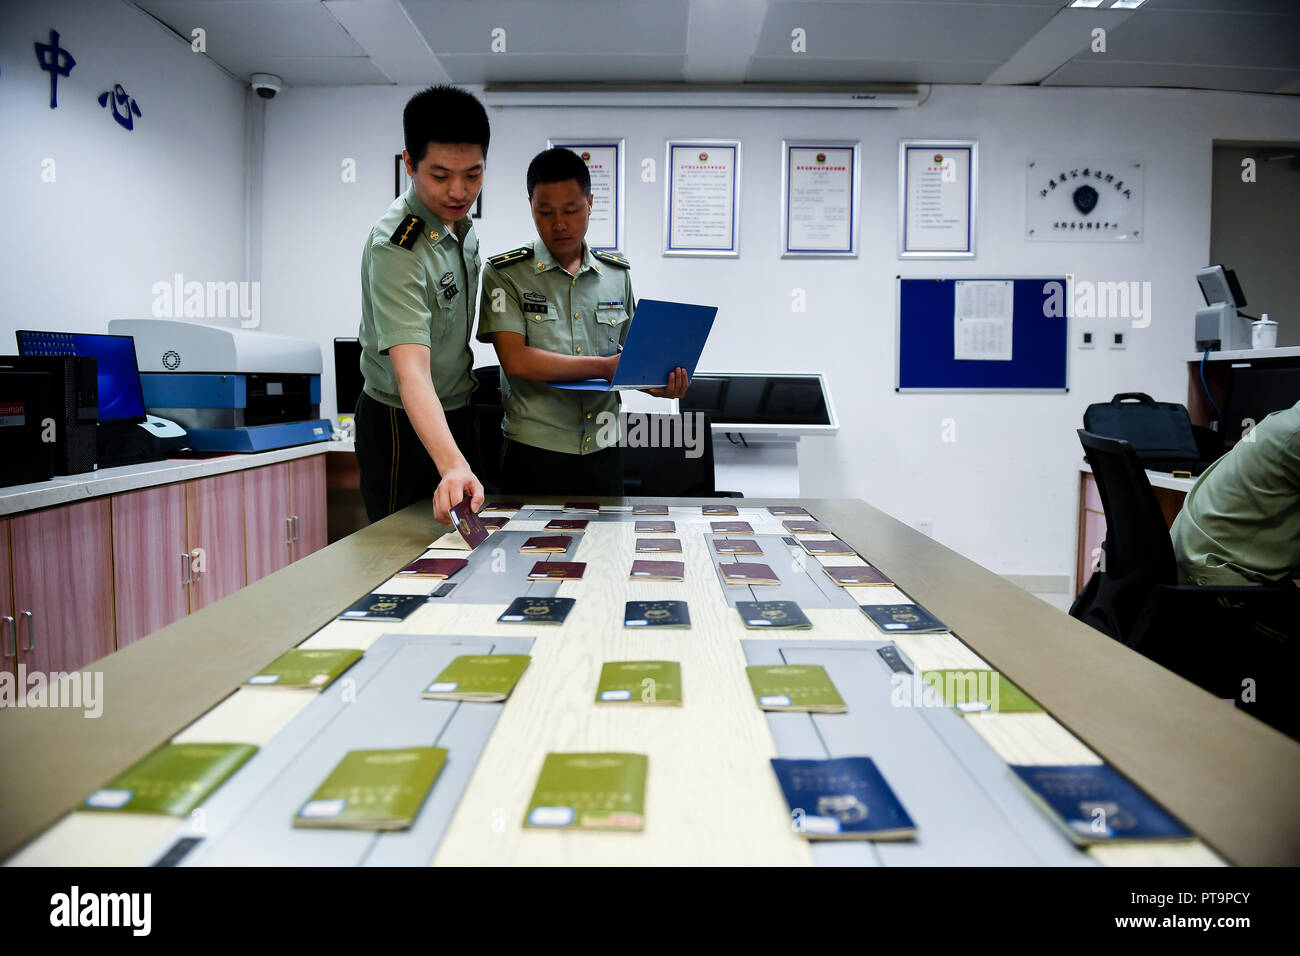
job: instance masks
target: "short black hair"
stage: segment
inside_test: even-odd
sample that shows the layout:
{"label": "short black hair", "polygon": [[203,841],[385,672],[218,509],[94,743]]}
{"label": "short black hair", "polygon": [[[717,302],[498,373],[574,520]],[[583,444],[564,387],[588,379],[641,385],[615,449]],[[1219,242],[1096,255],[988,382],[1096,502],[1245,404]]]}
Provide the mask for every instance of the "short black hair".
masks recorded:
{"label": "short black hair", "polygon": [[412,96],[405,106],[403,114],[404,145],[410,156],[413,168],[424,158],[429,143],[458,144],[464,143],[480,145],[485,160],[488,152],[490,129],[486,111],[478,99],[469,92],[451,85],[430,86]]}
{"label": "short black hair", "polygon": [[529,165],[526,176],[528,199],[532,198],[535,186],[540,183],[555,183],[570,180],[576,180],[584,197],[591,193],[591,177],[585,161],[578,155],[569,149],[556,147],[544,151],[536,155]]}

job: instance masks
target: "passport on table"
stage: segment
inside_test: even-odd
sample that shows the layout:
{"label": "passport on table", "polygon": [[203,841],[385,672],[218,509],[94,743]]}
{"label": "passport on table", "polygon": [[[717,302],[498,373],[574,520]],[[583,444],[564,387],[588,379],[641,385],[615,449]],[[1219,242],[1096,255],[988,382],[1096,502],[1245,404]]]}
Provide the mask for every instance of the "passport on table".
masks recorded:
{"label": "passport on table", "polygon": [[511,500],[507,501],[497,501],[485,504],[479,511],[480,516],[492,513],[512,513],[523,509],[524,505],[524,501]]}
{"label": "passport on table", "polygon": [[873,567],[861,566],[822,566],[825,573],[841,587],[869,586],[887,586],[893,584],[892,580]]}
{"label": "passport on table", "polygon": [[667,520],[669,521],[636,521],[634,525],[634,530],[637,534],[660,533],[676,533],[675,521]]}
{"label": "passport on table", "polygon": [[762,555],[761,546],[753,539],[738,539],[716,538],[712,542],[716,554],[739,554]]}
{"label": "passport on table", "polygon": [[582,580],[587,565],[586,562],[567,562],[543,561],[535,563],[528,575],[528,579],[534,581],[557,580]]}
{"label": "passport on table", "polygon": [[515,599],[497,619],[501,623],[531,623],[562,624],[575,603],[574,598],[548,597],[520,597]]}
{"label": "passport on table", "polygon": [[1035,802],[1077,845],[1104,843],[1145,842],[1190,839],[1195,835],[1153,800],[1108,765],[1047,765],[1025,766],[1012,764],[1010,768]]}
{"label": "passport on table", "polygon": [[472,511],[470,502],[467,498],[451,508],[450,515],[453,524],[472,550],[488,538],[489,532],[481,519]]}
{"label": "passport on table", "polygon": [[589,523],[589,519],[552,519],[545,525],[543,530],[566,531],[581,531],[586,529]]}
{"label": "passport on table", "polygon": [[738,516],[739,512],[734,505],[716,504],[714,505],[704,505],[701,509],[703,515],[726,516]]}
{"label": "passport on table", "polygon": [[530,828],[614,830],[641,830],[644,824],[644,794],[649,759],[641,753],[547,753],[523,825]]}
{"label": "passport on table", "polygon": [[746,670],[756,701],[762,710],[820,713],[846,713],[848,708],[822,665],[749,665]]}
{"label": "passport on table", "polygon": [[498,702],[506,699],[532,659],[528,655],[494,654],[490,655],[461,655],[453,659],[423,691],[422,697],[428,699],[482,702]]}
{"label": "passport on table", "polygon": [[651,552],[668,553],[682,553],[681,539],[675,538],[637,538],[635,550],[640,553]]}
{"label": "passport on table", "polygon": [[664,505],[646,504],[634,504],[632,510],[633,515],[665,515],[669,514],[668,506]]}
{"label": "passport on table", "polygon": [[480,516],[484,526],[490,533],[499,530],[507,525],[511,519],[497,516]]}
{"label": "passport on table", "polygon": [[624,627],[655,627],[689,629],[691,625],[687,601],[679,600],[667,600],[663,601],[628,601],[625,605]]}
{"label": "passport on table", "polygon": [[639,559],[632,562],[629,578],[641,580],[678,581],[684,581],[684,562],[678,561],[659,561]]}
{"label": "passport on table", "polygon": [[839,539],[815,539],[799,538],[798,542],[805,552],[813,556],[828,555],[854,555],[858,554],[846,543]]}
{"label": "passport on table", "polygon": [[284,653],[256,674],[244,681],[248,685],[299,689],[322,690],[362,657],[362,652],[354,649],[306,649],[296,648]]}
{"label": "passport on table", "polygon": [[682,691],[680,663],[673,661],[616,661],[603,664],[595,699],[597,703],[614,703],[680,706],[682,702]]}
{"label": "passport on table", "polygon": [[776,506],[769,506],[767,509],[770,514],[774,516],[810,516],[808,511],[802,507],[790,505],[778,505]]}
{"label": "passport on table", "polygon": [[736,609],[747,628],[754,629],[810,629],[813,625],[795,601],[737,601]]}
{"label": "passport on table", "polygon": [[534,536],[527,539],[519,549],[521,553],[565,553],[572,543],[572,536],[566,535],[555,535],[553,536]]}
{"label": "passport on table", "polygon": [[715,534],[753,534],[754,530],[748,521],[714,521],[710,522],[711,532]]}
{"label": "passport on table", "polygon": [[417,577],[439,579],[446,579],[451,577],[468,565],[468,560],[456,558],[421,558],[412,562],[397,572],[396,577]]}
{"label": "passport on table", "polygon": [[918,604],[902,604],[900,605],[862,605],[861,610],[882,630],[889,632],[920,633],[949,633],[949,628]]}
{"label": "passport on table", "polygon": [[349,750],[293,818],[294,827],[376,830],[407,830],[414,822],[445,763],[448,751],[439,747],[413,747],[399,749]]}
{"label": "passport on table", "polygon": [[213,743],[166,743],[84,799],[80,809],[132,813],[144,813],[182,817],[187,816],[255,754],[259,748],[249,744]]}
{"label": "passport on table", "polygon": [[596,502],[565,502],[563,506],[563,511],[567,513],[575,513],[598,514],[600,510],[600,504]]}
{"label": "passport on table", "polygon": [[374,593],[365,596],[353,604],[339,615],[339,620],[360,620],[378,622],[401,622],[419,607],[427,602],[428,595],[382,594]]}
{"label": "passport on table", "polygon": [[732,562],[723,562],[718,565],[722,573],[725,583],[729,585],[758,586],[775,586],[781,583],[769,565],[758,563]]}
{"label": "passport on table", "polygon": [[815,759],[792,759],[772,758],[771,762],[790,810],[796,832],[810,840],[896,840],[913,838],[916,834],[916,826],[870,757],[843,757]]}
{"label": "passport on table", "polygon": [[993,669],[931,669],[922,673],[922,679],[931,685],[947,704],[962,714],[981,713],[1042,713],[1043,709],[1012,682]]}
{"label": "passport on table", "polygon": [[831,529],[819,521],[807,520],[786,520],[782,522],[783,527],[792,534],[810,534],[831,533]]}

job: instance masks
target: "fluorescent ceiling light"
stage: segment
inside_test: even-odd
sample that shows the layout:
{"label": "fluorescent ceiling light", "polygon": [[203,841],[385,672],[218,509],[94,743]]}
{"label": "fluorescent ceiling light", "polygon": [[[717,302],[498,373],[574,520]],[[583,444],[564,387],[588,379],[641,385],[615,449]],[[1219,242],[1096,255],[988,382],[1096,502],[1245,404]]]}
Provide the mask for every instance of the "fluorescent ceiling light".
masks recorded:
{"label": "fluorescent ceiling light", "polygon": [[1070,7],[1079,8],[1095,8],[1100,6],[1103,0],[1073,0]]}
{"label": "fluorescent ceiling light", "polygon": [[1141,6],[1146,0],[1114,0],[1111,9],[1135,9]]}

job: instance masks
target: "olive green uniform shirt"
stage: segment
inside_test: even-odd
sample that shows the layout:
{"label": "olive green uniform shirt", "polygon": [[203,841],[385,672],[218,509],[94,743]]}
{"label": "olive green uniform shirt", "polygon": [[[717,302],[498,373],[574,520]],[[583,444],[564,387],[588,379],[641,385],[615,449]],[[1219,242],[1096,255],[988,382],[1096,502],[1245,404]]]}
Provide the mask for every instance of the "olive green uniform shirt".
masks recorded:
{"label": "olive green uniform shirt", "polygon": [[1252,585],[1286,580],[1300,576],[1300,402],[1290,409],[1272,413],[1199,477],[1170,530],[1181,583],[1201,585]]}
{"label": "olive green uniform shirt", "polygon": [[376,400],[401,409],[402,403],[388,350],[395,345],[416,344],[429,347],[431,380],[445,412],[467,405],[475,385],[470,337],[480,264],[477,241],[470,218],[460,220],[452,231],[422,204],[412,187],[394,201],[369,233],[362,255],[362,315],[359,332],[364,392]]}
{"label": "olive green uniform shirt", "polygon": [[[580,267],[573,276],[561,268],[540,238],[518,249],[489,258],[483,272],[478,339],[489,343],[494,332],[513,332],[525,336],[525,345],[561,354],[605,357],[616,353],[624,340],[635,305],[627,260],[615,253],[592,252],[584,241]],[[506,438],[531,446],[569,454],[591,454],[618,443],[619,398],[616,392],[562,390],[547,384],[504,375],[500,380],[504,410],[503,429]]]}

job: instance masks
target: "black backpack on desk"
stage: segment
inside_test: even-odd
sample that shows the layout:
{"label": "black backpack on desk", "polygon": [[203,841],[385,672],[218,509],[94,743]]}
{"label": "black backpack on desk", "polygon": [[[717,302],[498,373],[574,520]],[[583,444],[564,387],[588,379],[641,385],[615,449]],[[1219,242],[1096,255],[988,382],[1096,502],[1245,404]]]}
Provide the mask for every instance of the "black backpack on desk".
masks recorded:
{"label": "black backpack on desk", "polygon": [[1198,476],[1210,465],[1218,453],[1214,439],[1199,441],[1185,406],[1173,403],[1158,403],[1145,393],[1119,393],[1106,403],[1095,403],[1087,407],[1084,416],[1084,430],[1100,436],[1127,441],[1133,448],[1144,469],[1163,472],[1186,471]]}

